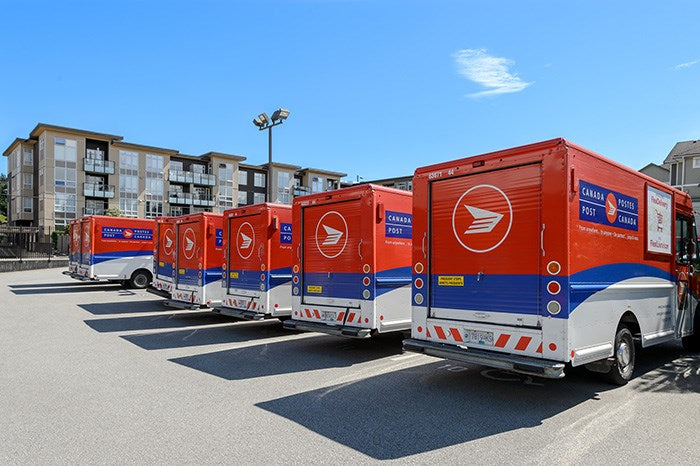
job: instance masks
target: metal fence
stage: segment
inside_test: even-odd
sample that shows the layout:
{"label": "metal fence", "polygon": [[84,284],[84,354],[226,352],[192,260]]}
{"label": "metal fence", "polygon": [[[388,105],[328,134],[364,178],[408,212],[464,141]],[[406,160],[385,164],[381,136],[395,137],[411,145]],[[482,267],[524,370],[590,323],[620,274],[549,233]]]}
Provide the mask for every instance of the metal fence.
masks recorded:
{"label": "metal fence", "polygon": [[69,244],[67,236],[64,232],[44,231],[37,227],[29,227],[0,225],[0,260],[19,260],[46,259],[50,260],[57,256],[64,256],[68,254],[68,250]]}

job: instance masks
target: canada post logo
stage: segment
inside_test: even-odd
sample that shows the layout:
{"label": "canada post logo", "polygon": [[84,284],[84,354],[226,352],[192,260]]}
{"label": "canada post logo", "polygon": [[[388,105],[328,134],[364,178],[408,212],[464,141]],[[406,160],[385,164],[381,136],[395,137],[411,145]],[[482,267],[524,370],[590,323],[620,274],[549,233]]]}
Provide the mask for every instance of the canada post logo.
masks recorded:
{"label": "canada post logo", "polygon": [[509,199],[502,190],[492,185],[484,185],[473,186],[465,191],[454,206],[452,218],[453,232],[458,242],[467,250],[477,253],[484,253],[493,250],[505,241],[511,229],[512,223],[512,207]]}
{"label": "canada post logo", "polygon": [[174,238],[174,232],[173,228],[167,228],[164,234],[164,238],[163,250],[165,254],[169,256],[173,254]]}
{"label": "canada post logo", "polygon": [[336,211],[328,211],[319,220],[316,226],[315,235],[315,241],[318,249],[323,256],[330,259],[337,257],[342,253],[347,243],[348,230],[347,223],[344,217]]}
{"label": "canada post logo", "polygon": [[195,253],[196,249],[196,236],[192,228],[187,228],[183,235],[182,247],[182,251],[184,255],[188,260],[192,259]]}
{"label": "canada post logo", "polygon": [[255,234],[253,227],[249,222],[245,222],[240,225],[237,231],[236,244],[238,253],[241,258],[246,259],[250,258],[254,250]]}
{"label": "canada post logo", "polygon": [[634,231],[638,231],[638,199],[579,179],[579,219],[604,225],[616,227]]}
{"label": "canada post logo", "polygon": [[80,236],[79,227],[74,227],[73,230],[73,243],[76,245],[78,245],[80,240]]}

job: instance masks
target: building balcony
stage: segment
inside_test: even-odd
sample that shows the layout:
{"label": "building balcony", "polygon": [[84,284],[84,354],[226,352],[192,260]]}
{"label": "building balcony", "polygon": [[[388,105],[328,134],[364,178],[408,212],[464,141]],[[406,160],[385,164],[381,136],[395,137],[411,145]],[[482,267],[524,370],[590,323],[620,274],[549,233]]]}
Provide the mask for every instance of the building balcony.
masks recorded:
{"label": "building balcony", "polygon": [[107,198],[114,198],[115,194],[114,186],[96,183],[84,183],[84,196],[88,197]]}
{"label": "building balcony", "polygon": [[310,187],[302,186],[294,186],[293,193],[295,197],[298,196],[302,196],[307,195],[311,193],[311,189]]}
{"label": "building balcony", "polygon": [[191,193],[183,193],[171,192],[168,197],[169,199],[169,203],[171,204],[188,205],[192,205],[193,198]]}
{"label": "building balcony", "polygon": [[201,196],[197,196],[193,197],[193,205],[196,206],[206,206],[213,207],[214,205],[214,201],[211,197]]}
{"label": "building balcony", "polygon": [[104,215],[105,213],[105,209],[103,208],[92,208],[84,207],[83,210],[83,216],[96,215]]}
{"label": "building balcony", "polygon": [[198,185],[213,186],[216,184],[216,178],[214,174],[199,173],[190,171],[176,170],[169,170],[169,181],[172,182],[189,184],[190,183]]}
{"label": "building balcony", "polygon": [[85,158],[84,161],[84,171],[86,172],[102,174],[115,174],[115,163],[112,161],[99,159]]}

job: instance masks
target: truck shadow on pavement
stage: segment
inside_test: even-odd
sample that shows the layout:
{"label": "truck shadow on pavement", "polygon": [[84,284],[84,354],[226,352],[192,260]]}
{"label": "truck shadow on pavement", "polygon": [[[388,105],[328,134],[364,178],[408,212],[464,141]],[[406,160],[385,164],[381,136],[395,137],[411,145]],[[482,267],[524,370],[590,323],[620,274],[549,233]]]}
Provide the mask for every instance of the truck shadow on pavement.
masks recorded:
{"label": "truck shadow on pavement", "polygon": [[77,306],[95,315],[123,314],[153,312],[164,312],[172,309],[165,306],[162,300],[145,300],[143,301],[125,301],[117,302],[95,303],[81,304]]}
{"label": "truck shadow on pavement", "polygon": [[684,352],[679,343],[674,342],[654,346],[643,350],[637,356],[637,368],[635,372],[636,377],[630,384],[636,391],[653,392],[700,393],[700,354]]}
{"label": "truck shadow on pavement", "polygon": [[[121,284],[105,283],[78,284],[70,283],[63,286],[57,286],[29,288],[30,287],[17,289],[13,286],[11,290],[14,294],[19,295],[52,294],[83,293],[90,292],[109,292],[122,290],[125,291]],[[128,292],[128,294],[133,294],[133,292]]]}
{"label": "truck shadow on pavement", "polygon": [[[282,341],[171,359],[172,362],[228,380],[242,380],[276,375],[298,373],[337,367],[347,367],[361,363],[401,354],[401,335],[389,335],[372,338],[371,340],[351,340],[328,335],[310,334],[308,337]],[[231,332],[237,330],[232,327]]]}
{"label": "truck shadow on pavement", "polygon": [[41,288],[64,287],[96,285],[94,282],[82,282],[74,280],[70,280],[70,281],[50,283],[42,283],[20,284],[11,284],[7,287],[14,288],[24,289],[33,288]]}
{"label": "truck shadow on pavement", "polygon": [[523,428],[539,426],[543,421],[589,400],[596,402],[600,393],[610,390],[700,392],[700,356],[681,354],[679,344],[665,344],[641,352],[636,376],[627,386],[618,388],[602,381],[594,374],[582,369],[574,370],[563,380],[543,380],[483,367],[440,361],[374,376],[354,382],[340,384],[255,404],[260,408],[297,423],[321,435],[379,460],[396,459]]}
{"label": "truck shadow on pavement", "polygon": [[[121,336],[122,338],[146,350],[153,350],[200,346],[216,344],[234,343],[289,335],[290,332],[282,328],[281,322],[273,320],[258,322],[242,322],[224,326],[179,330],[175,331]],[[234,318],[228,318],[227,322],[233,322]]]}
{"label": "truck shadow on pavement", "polygon": [[[113,332],[120,332],[140,330],[145,330],[166,329],[228,323],[236,322],[233,318],[213,313],[209,311],[193,311],[191,312],[180,312],[168,314],[163,314],[142,316],[93,319],[85,320],[86,325],[97,331],[102,333]],[[140,310],[137,312],[144,312]]]}

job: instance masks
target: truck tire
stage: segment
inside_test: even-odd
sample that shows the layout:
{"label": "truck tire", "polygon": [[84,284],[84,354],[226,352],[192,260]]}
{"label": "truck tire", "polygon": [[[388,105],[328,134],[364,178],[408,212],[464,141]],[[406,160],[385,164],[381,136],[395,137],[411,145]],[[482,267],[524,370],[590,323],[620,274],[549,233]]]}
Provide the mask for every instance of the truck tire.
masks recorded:
{"label": "truck tire", "polygon": [[607,380],[613,384],[621,386],[627,384],[628,381],[631,380],[634,369],[636,356],[635,346],[632,333],[626,325],[620,324],[617,330],[614,343],[614,347],[613,362],[608,373],[606,375]]}
{"label": "truck tire", "polygon": [[131,277],[128,283],[131,288],[138,289],[144,289],[150,284],[152,279],[151,275],[148,271],[143,269],[139,269],[134,272]]}
{"label": "truck tire", "polygon": [[685,350],[691,352],[700,352],[700,306],[695,310],[693,330],[693,334],[683,337],[682,338],[682,345]]}

